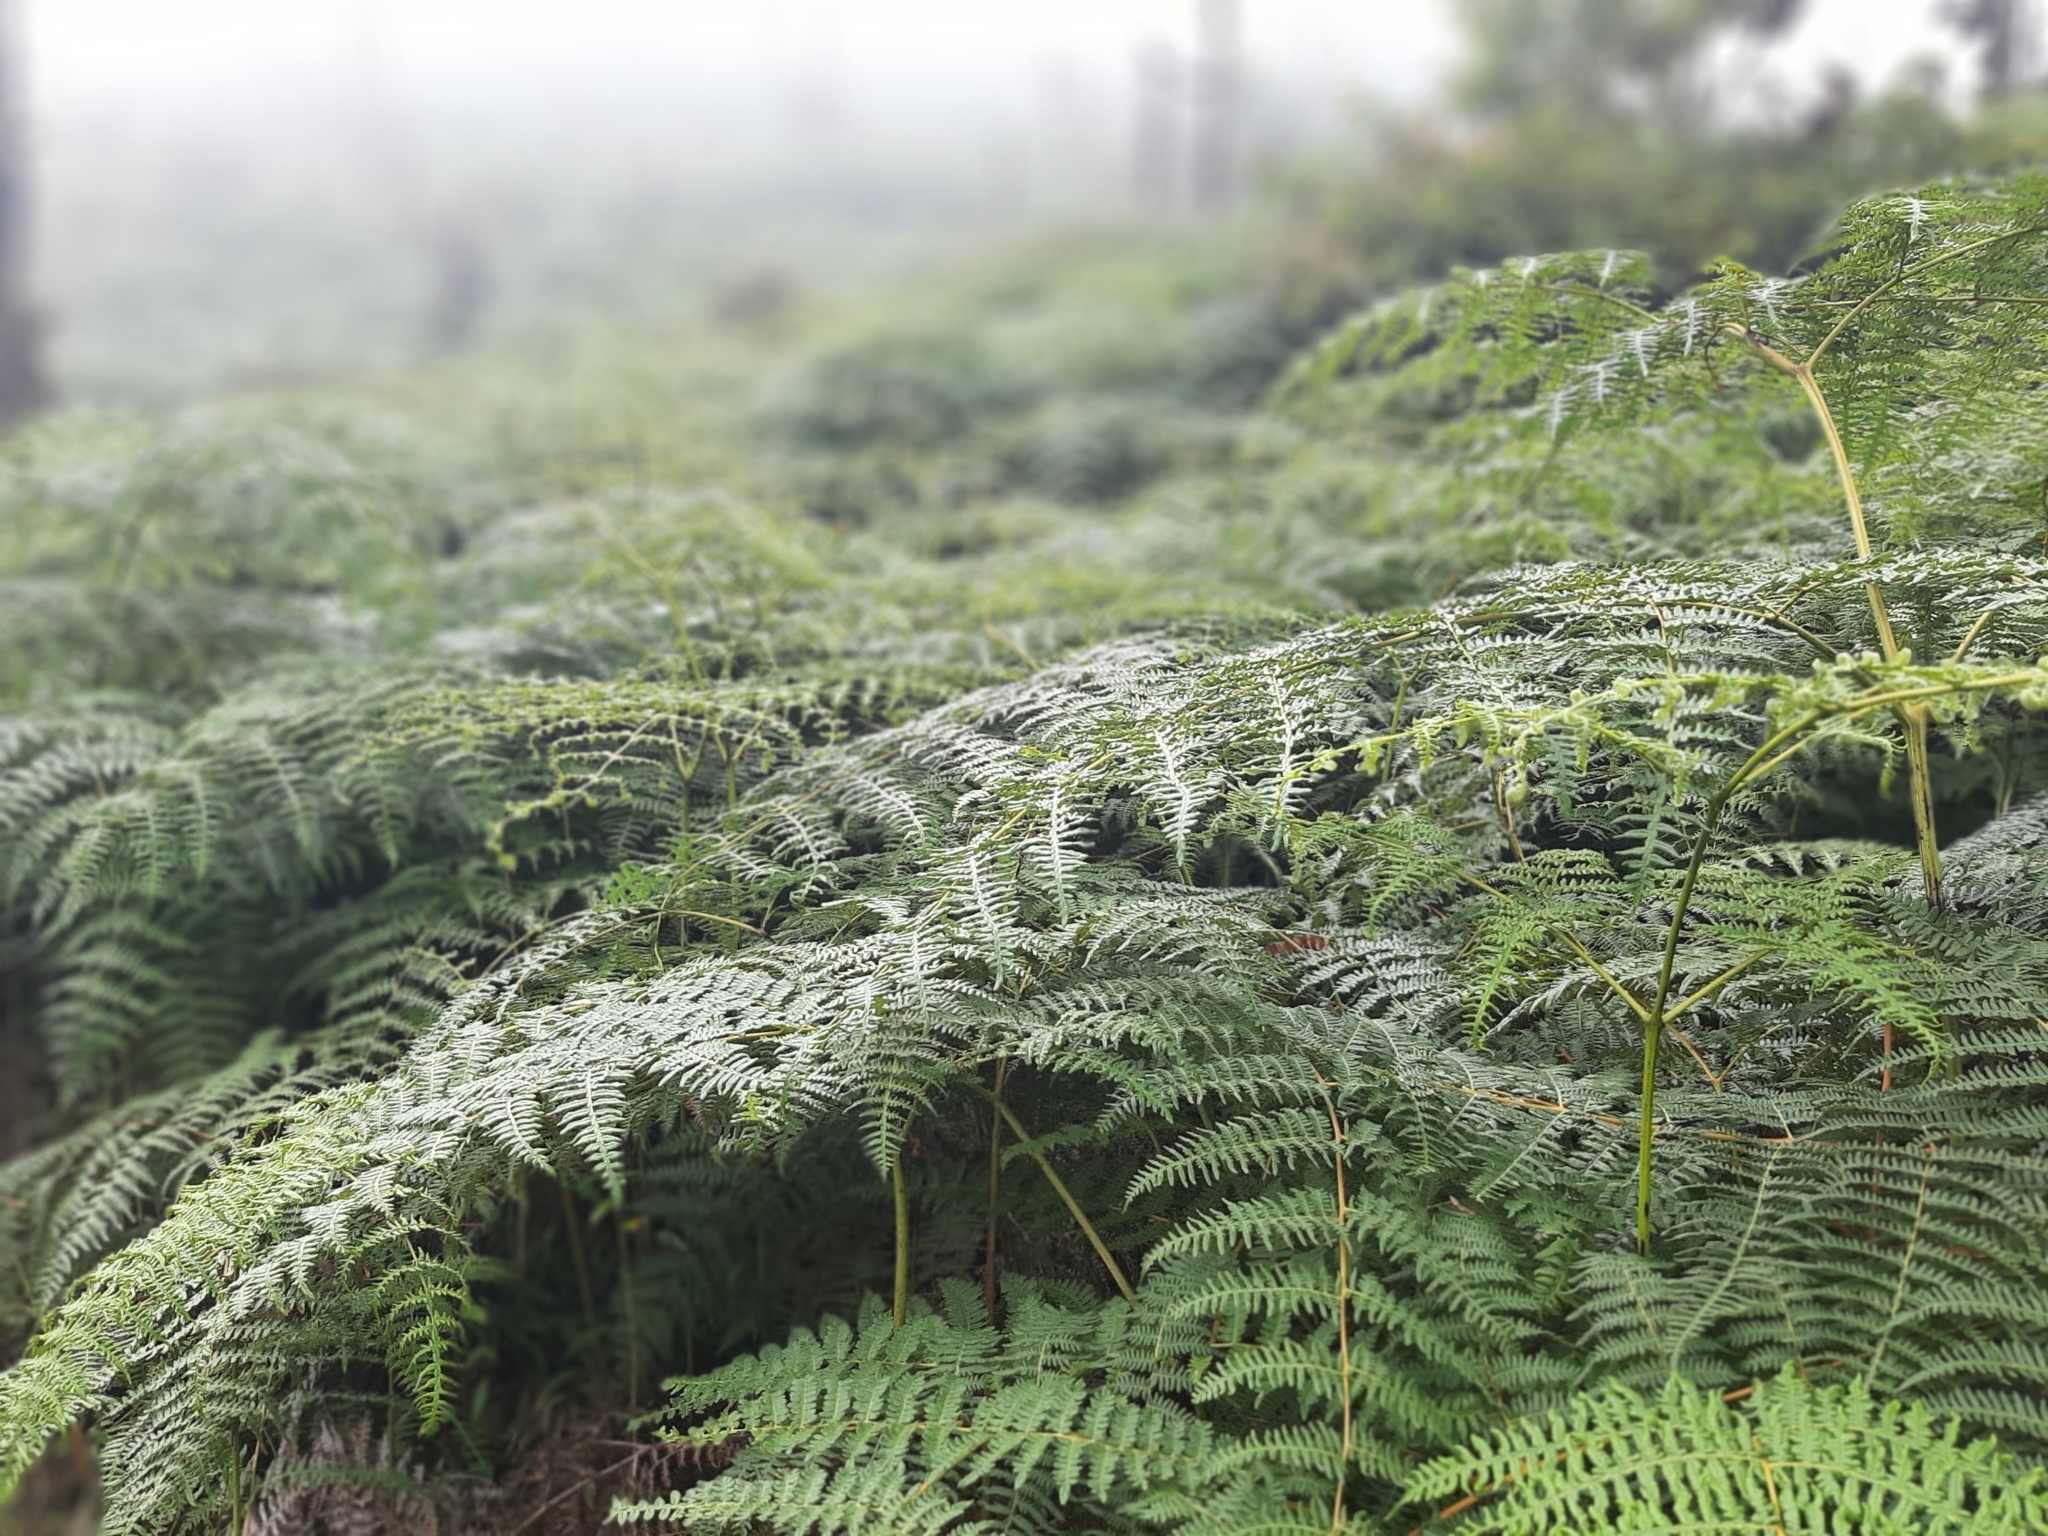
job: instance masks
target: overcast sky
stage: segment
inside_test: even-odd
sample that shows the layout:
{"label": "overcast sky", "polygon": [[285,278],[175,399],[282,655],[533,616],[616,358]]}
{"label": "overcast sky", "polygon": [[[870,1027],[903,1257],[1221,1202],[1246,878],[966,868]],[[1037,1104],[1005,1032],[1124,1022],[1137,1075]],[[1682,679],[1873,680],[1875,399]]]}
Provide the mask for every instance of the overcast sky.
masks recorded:
{"label": "overcast sky", "polygon": [[[1053,65],[1120,70],[1137,41],[1186,35],[1193,0],[11,0],[25,14],[36,103],[47,110],[219,99],[220,91],[291,87],[361,69],[364,59],[425,92],[461,79],[490,81],[512,91],[543,67],[557,74],[747,75],[823,56],[851,76],[1024,74]],[[1384,95],[1413,99],[1439,80],[1453,43],[1449,0],[1243,0],[1248,48],[1272,70],[1361,83]],[[1806,21],[1783,51],[1787,76],[1807,78],[1824,62],[1840,61],[1874,82],[1911,54],[1942,43],[1931,21],[1935,0],[1808,0]]]}

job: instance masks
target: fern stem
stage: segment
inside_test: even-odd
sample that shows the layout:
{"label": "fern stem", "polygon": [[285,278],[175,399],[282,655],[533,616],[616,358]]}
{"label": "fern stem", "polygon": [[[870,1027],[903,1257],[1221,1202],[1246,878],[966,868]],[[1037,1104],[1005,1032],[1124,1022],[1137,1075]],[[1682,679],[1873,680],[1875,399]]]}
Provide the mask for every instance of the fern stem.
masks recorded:
{"label": "fern stem", "polygon": [[[1676,1014],[1669,1006],[1678,946],[1696,885],[1724,809],[1738,788],[1797,749],[1803,735],[1822,717],[1811,712],[1768,736],[1710,797],[1676,897],[1661,956],[1656,990],[1645,1023],[1639,1110],[1639,1134],[1635,1223],[1639,1250],[1647,1251],[1650,1238],[1649,1217],[1657,1058],[1665,1023]],[[1730,970],[1686,999],[1683,1007],[1691,1006],[1738,972]]]}
{"label": "fern stem", "polygon": [[588,1338],[587,1348],[595,1350],[598,1333],[594,1297],[578,1223],[578,1216],[565,1174],[558,1174],[556,1181],[564,1217],[566,1239],[570,1253]]}
{"label": "fern stem", "polygon": [[638,1411],[639,1336],[633,1288],[625,1209],[622,1201],[612,1213],[619,1267],[619,1284],[622,1313],[627,1335],[627,1396],[628,1408]]}
{"label": "fern stem", "polygon": [[900,1146],[891,1168],[895,1234],[893,1301],[892,1311],[894,1328],[900,1331],[906,1321],[910,1282],[910,1250],[907,1202],[902,1162],[903,1155]]}
{"label": "fern stem", "polygon": [[1712,1091],[1718,1094],[1723,1091],[1724,1074],[1716,1074],[1703,1055],[1689,1037],[1667,1018],[1664,1025],[1665,1032],[1675,1039],[1699,1068],[1709,1084]]}
{"label": "fern stem", "polygon": [[1338,1341],[1341,1418],[1340,1459],[1331,1515],[1331,1536],[1338,1536],[1343,1528],[1345,1485],[1353,1454],[1352,1368],[1348,1321],[1349,1281],[1348,1244],[1348,1202],[1344,1171],[1344,1133],[1333,1104],[1326,1095],[1325,1104],[1332,1128],[1335,1187],[1335,1217],[1337,1228],[1337,1276],[1335,1317]]}
{"label": "fern stem", "polygon": [[[2038,674],[2029,671],[1977,680],[1965,685],[1932,685],[1864,695],[1847,709],[1811,711],[1777,730],[1754,750],[1710,798],[1683,877],[1665,937],[1656,990],[1645,1024],[1639,1119],[1636,1230],[1639,1249],[1647,1250],[1650,1235],[1649,1210],[1654,1113],[1656,1059],[1665,1024],[1685,1009],[1703,1001],[1741,969],[1735,967],[1690,996],[1675,1010],[1669,1006],[1679,941],[1696,884],[1723,811],[1735,792],[1800,750],[1806,733],[1831,714],[1859,715],[1881,707],[1903,716],[1909,709],[1921,717],[1924,768],[1924,699],[2008,685]],[[1940,901],[1937,882],[1929,890],[1930,906]],[[1930,873],[1923,845],[1923,875]],[[1927,803],[1931,833],[1931,798]],[[1932,871],[1938,882],[1938,862]]]}
{"label": "fern stem", "polygon": [[[987,1217],[985,1239],[983,1293],[985,1311],[992,1323],[996,1315],[997,1279],[997,1221],[1000,1192],[1002,1119],[998,1116],[991,1116]],[[1008,1063],[1005,1058],[997,1061],[993,1096],[999,1105]]]}
{"label": "fern stem", "polygon": [[1936,1156],[1935,1144],[1930,1143],[1925,1149],[1910,1232],[1899,1266],[1898,1276],[1883,1328],[1873,1349],[1864,1374],[1865,1383],[1875,1385],[1876,1375],[1896,1326],[1906,1293],[1909,1275],[1924,1227],[1932,1171]]}
{"label": "fern stem", "polygon": [[1096,1228],[1043,1153],[1037,1149],[1030,1134],[1003,1101],[974,1083],[974,1090],[989,1100],[1064,1204],[1101,1260],[1121,1295],[1127,1300],[1135,1298],[1133,1288]]}
{"label": "fern stem", "polygon": [[1661,1033],[1661,1022],[1654,1018],[1645,1028],[1641,1086],[1639,1094],[1639,1135],[1635,1222],[1638,1250],[1647,1253],[1650,1241],[1650,1201],[1654,1129],[1655,1075],[1657,1056]]}
{"label": "fern stem", "polygon": [[1930,908],[1939,909],[1943,904],[1940,859],[1932,792],[1928,747],[1928,711],[1924,705],[1908,705],[1898,712],[1903,729],[1916,836],[1916,849],[1921,867],[1926,902]]}
{"label": "fern stem", "polygon": [[[1855,475],[1834,416],[1809,366],[1791,365],[1790,371],[1807,397],[1826,438],[1843,489],[1853,538],[1860,559],[1868,560],[1873,557],[1873,549]],[[1874,582],[1866,587],[1882,651],[1887,660],[1895,659],[1899,650],[1881,591]]]}
{"label": "fern stem", "polygon": [[1978,636],[1997,610],[1994,606],[1981,612],[1952,653],[1950,659],[1951,663],[1961,663]]}
{"label": "fern stem", "polygon": [[[1921,867],[1925,898],[1931,909],[1942,905],[1939,846],[1932,799],[1927,737],[1928,717],[1924,707],[1908,706],[1896,711],[1904,734],[1917,853]],[[1803,390],[1825,434],[1843,491],[1858,556],[1867,561],[1873,553],[1856,477],[1835,418],[1813,372],[1812,364],[1825,344],[1806,360],[1789,368]],[[1880,586],[1874,580],[1865,586],[1883,657],[1895,661],[1901,653]],[[1765,349],[1779,367],[1787,366],[1787,359]],[[1836,331],[1851,318],[1846,315]]]}
{"label": "fern stem", "polygon": [[1731,794],[1743,782],[1744,774],[1778,743],[1779,737],[1772,737],[1710,799],[1683,876],[1667,932],[1654,999],[1645,1022],[1639,1106],[1639,1134],[1635,1223],[1638,1249],[1647,1252],[1650,1239],[1650,1201],[1657,1062],[1681,934],[1692,896],[1723,810]]}
{"label": "fern stem", "polygon": [[[1827,352],[1850,324],[1871,305],[1883,299],[1908,277],[1919,276],[1929,269],[2003,242],[2048,232],[2048,226],[2023,224],[1949,250],[1911,267],[1902,265],[1894,274],[1855,301],[1807,356],[1802,366],[1809,368]],[[1974,295],[1971,302],[1980,302]]]}
{"label": "fern stem", "polygon": [[[1924,707],[1909,704],[1897,712],[1904,734],[1917,850],[1927,905],[1938,909],[1942,903],[1939,846],[1932,799],[1927,737],[1928,717]],[[1824,429],[1843,489],[1859,556],[1867,561],[1873,555],[1857,482],[1837,425],[1811,369],[1811,360],[1794,371]],[[1865,586],[1884,659],[1896,661],[1900,651],[1881,589],[1873,581]]]}

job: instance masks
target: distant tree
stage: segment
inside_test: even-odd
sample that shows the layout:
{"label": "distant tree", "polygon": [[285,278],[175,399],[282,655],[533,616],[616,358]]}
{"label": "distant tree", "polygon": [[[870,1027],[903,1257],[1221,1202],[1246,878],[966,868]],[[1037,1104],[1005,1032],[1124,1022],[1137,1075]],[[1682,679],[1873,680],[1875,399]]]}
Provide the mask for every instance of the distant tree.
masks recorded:
{"label": "distant tree", "polygon": [[[1293,195],[1356,260],[1362,287],[1392,286],[1453,265],[1488,265],[1520,252],[1615,246],[1648,251],[1663,282],[1682,283],[1722,256],[1779,272],[1801,259],[1825,228],[1829,209],[1869,189],[1925,179],[1964,165],[1991,171],[2038,162],[2048,151],[2048,117],[2022,111],[1967,121],[1950,114],[1928,78],[1865,93],[1843,70],[1827,71],[1805,107],[1758,114],[1737,100],[1762,62],[1762,48],[1799,19],[1800,0],[1457,0],[1463,59],[1452,80],[1451,112],[1385,113],[1369,119],[1357,153],[1294,176]],[[1950,0],[1971,7],[1972,25],[1989,26],[1996,6],[2007,79],[2024,69],[2027,0]]]}
{"label": "distant tree", "polygon": [[1142,46],[1133,57],[1133,76],[1136,102],[1133,124],[1132,192],[1139,206],[1153,212],[1172,207],[1181,181],[1183,68],[1181,57],[1172,44],[1156,38]]}
{"label": "distant tree", "polygon": [[43,366],[41,324],[27,297],[28,239],[27,137],[20,117],[20,20],[14,0],[0,0],[0,431],[8,430],[48,402],[51,394]]}
{"label": "distant tree", "polygon": [[[18,54],[17,18],[11,0],[0,0],[0,432],[10,428],[48,399],[41,366],[39,327],[22,299],[25,248],[23,211],[25,146],[15,113],[14,65]],[[20,913],[0,904],[0,1056],[12,1069],[0,1072],[0,1158],[15,1156],[30,1144],[45,1106],[38,1048],[31,1025],[26,977],[29,947]]]}
{"label": "distant tree", "polygon": [[1457,83],[1460,103],[1478,117],[1491,120],[1556,109],[1578,118],[1628,119],[1680,131],[1696,131],[1713,95],[1705,67],[1711,45],[1733,33],[1765,38],[1786,30],[1798,17],[1803,0],[1518,0],[1459,0],[1459,17],[1467,42],[1467,58]]}
{"label": "distant tree", "polygon": [[426,338],[430,349],[441,354],[458,351],[469,345],[491,297],[493,282],[486,251],[474,233],[461,223],[449,222],[436,233],[431,242],[434,288],[426,324]]}
{"label": "distant tree", "polygon": [[2038,19],[2029,0],[1949,0],[1938,8],[1939,18],[1973,44],[1977,52],[1980,95],[1989,101],[2008,95],[2025,82],[2033,61],[2032,48]]}
{"label": "distant tree", "polygon": [[1212,210],[1227,207],[1235,197],[1243,70],[1239,0],[1197,0],[1197,58],[1195,70],[1192,182],[1195,204]]}

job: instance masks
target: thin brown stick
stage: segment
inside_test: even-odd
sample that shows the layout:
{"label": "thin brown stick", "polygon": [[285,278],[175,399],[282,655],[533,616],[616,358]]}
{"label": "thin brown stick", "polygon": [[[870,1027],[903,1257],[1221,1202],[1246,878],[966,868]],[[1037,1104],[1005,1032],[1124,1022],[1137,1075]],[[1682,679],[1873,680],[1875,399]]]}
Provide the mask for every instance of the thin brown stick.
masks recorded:
{"label": "thin brown stick", "polygon": [[1986,624],[1994,614],[1996,608],[1987,608],[1976,619],[1950,657],[1951,663],[1960,663]]}
{"label": "thin brown stick", "polygon": [[598,1332],[593,1292],[584,1253],[575,1205],[565,1176],[557,1172],[556,1181],[565,1223],[565,1231],[586,1328],[590,1337],[590,1348],[595,1348]]}
{"label": "thin brown stick", "polygon": [[1339,1379],[1342,1421],[1339,1469],[1334,1493],[1330,1528],[1331,1536],[1340,1536],[1344,1522],[1344,1500],[1346,1481],[1353,1454],[1352,1364],[1350,1350],[1348,1309],[1349,1293],[1349,1271],[1347,1234],[1348,1208],[1344,1164],[1345,1136],[1333,1103],[1325,1093],[1325,1106],[1332,1127],[1335,1176],[1335,1218],[1337,1229],[1337,1278],[1336,1321],[1339,1350]]}
{"label": "thin brown stick", "polygon": [[640,1447],[627,1457],[598,1472],[589,1475],[570,1485],[538,1507],[524,1520],[512,1529],[510,1536],[517,1536],[536,1522],[546,1513],[567,1498],[602,1479],[631,1465],[638,1460],[645,1447]]}
{"label": "thin brown stick", "polygon": [[891,1168],[895,1232],[893,1301],[893,1327],[900,1331],[906,1320],[910,1281],[910,1252],[907,1201],[902,1165],[903,1150],[899,1147]]}

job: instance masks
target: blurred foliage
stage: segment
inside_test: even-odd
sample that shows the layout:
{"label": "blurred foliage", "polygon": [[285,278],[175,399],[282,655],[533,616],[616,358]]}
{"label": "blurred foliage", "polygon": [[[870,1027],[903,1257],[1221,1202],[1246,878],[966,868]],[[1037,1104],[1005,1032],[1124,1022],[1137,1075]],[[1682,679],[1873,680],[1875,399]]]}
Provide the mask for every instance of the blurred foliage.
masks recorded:
{"label": "blurred foliage", "polygon": [[[1306,347],[1380,288],[1466,261],[1616,241],[1652,252],[1632,304],[1721,254],[1788,269],[1852,193],[1960,165],[2015,166],[2048,152],[2048,110],[2024,94],[1959,119],[1920,81],[1768,122],[1727,117],[1714,62],[1775,35],[1794,8],[1766,0],[1471,0],[1457,122],[1379,117],[1360,147],[1279,174],[1273,198],[1234,227],[1021,238],[999,249],[898,257],[887,279],[830,291],[769,263],[715,267],[655,324],[568,309],[381,376],[254,386],[175,409],[54,415],[0,451],[0,1344],[10,1360],[81,1278],[146,1238],[186,1191],[241,1188],[281,1225],[334,1188],[333,1146],[315,1146],[301,1189],[254,1161],[315,1143],[385,1085],[453,1000],[504,994],[507,1020],[557,1013],[574,1073],[616,1047],[637,1071],[649,1052],[583,1030],[577,987],[632,987],[788,937],[796,980],[843,935],[903,937],[897,909],[962,890],[951,956],[985,942],[964,827],[1059,790],[1038,768],[1070,750],[1103,800],[1082,867],[1183,904],[1124,922],[1111,884],[1077,893],[1071,954],[1020,918],[994,970],[1086,990],[1098,965],[1158,943],[1245,1019],[1308,993],[1299,965],[1371,969],[1383,901],[1430,925],[1485,908],[1447,886],[1427,836],[1386,895],[1309,808],[1289,871],[1245,834],[1294,760],[1297,698],[1241,671],[1246,646],[1280,640],[1329,689],[1407,656],[1462,720],[1483,695],[1464,620],[1490,663],[1550,625],[1562,638],[1512,679],[1536,697],[1599,652],[1716,643],[1657,610],[1707,583],[1736,631],[1780,599],[1845,652],[1863,643],[1860,588],[1821,429],[1786,379],[1663,407],[1573,453],[1538,428],[1534,377],[1493,377],[1419,329],[1393,365],[1287,376]],[[133,1495],[282,1530],[337,1487],[396,1496],[394,1530],[508,1472],[539,1532],[595,1525],[579,1493],[604,1473],[566,1454],[560,1485],[524,1481],[575,1401],[582,1450],[671,1370],[701,1372],[890,1284],[888,1196],[850,1119],[734,1155],[686,1094],[606,1152],[573,1151],[574,1105],[511,1127],[547,1142],[547,1166],[500,1158],[392,1244],[290,1277],[307,1297],[375,1279],[339,1323],[388,1353],[330,1369],[334,1339],[305,1335],[293,1367],[347,1423],[274,1422],[280,1397],[251,1374],[219,1401],[278,1439],[210,1447],[208,1465],[264,1474]],[[1954,456],[1898,454],[1873,496],[1902,609],[1949,653],[1983,591],[2033,623],[2039,439],[1956,415]],[[1021,1167],[1007,1195],[1007,1262],[1055,1278],[1017,1291],[1000,1330],[961,1296],[915,1333],[1000,1385],[1071,1332],[1074,1392],[1129,1363],[1065,1205]],[[1631,1037],[1558,970],[1517,1003],[1552,1033],[1452,1062],[1503,1097],[1485,1141],[1464,1108],[1413,1122],[1451,1160],[1387,1201],[1457,1229],[1458,1190],[1545,1175],[1515,1116]],[[1810,865],[1918,943],[2037,973],[2036,850],[1981,843],[1976,878],[2027,939],[1915,929],[1885,848],[1814,843]],[[979,1261],[987,1126],[948,1099],[905,1146],[919,1275],[968,1273]],[[1018,1066],[1012,1098],[1096,1211],[1157,1145],[1050,1067]],[[1881,743],[1847,741],[1750,825],[1760,839],[1910,836]],[[1952,833],[2009,811],[2048,777],[2038,733],[2002,704],[1935,761],[1935,793]],[[1656,840],[1678,802],[1642,814],[1572,795],[1570,753],[1541,761],[1526,836]],[[1492,760],[1474,762],[1450,831],[1488,879],[1537,881],[1588,849],[1541,848],[1532,875],[1501,874],[1495,827],[1515,824]],[[1220,814],[1174,755],[1202,689],[1237,701],[1193,753],[1267,752]],[[1800,984],[1753,1006],[1846,1059],[1869,1042]],[[1705,1285],[1728,1230],[1716,1205],[1690,1230],[1694,1270],[1628,1270],[1625,1284]],[[1568,1176],[1609,1177],[1610,1089],[1594,1084]],[[458,1078],[517,1032],[479,1015],[422,1079]],[[1130,807],[1139,780],[1182,794],[1193,852]],[[1131,1004],[1133,1052],[1184,1015],[1179,981]],[[1319,746],[1343,758],[1366,703],[1317,695]],[[738,1449],[719,1441],[635,1482],[636,1493],[723,1469]],[[1139,1201],[1101,1220],[1127,1257],[1153,1241],[1161,1207]],[[1543,1239],[1625,1268],[1583,1205]],[[1613,567],[1679,572],[1633,607],[1596,591]],[[1458,623],[1371,629],[1332,621],[1436,603]],[[1993,1043],[1982,1074],[2038,1072],[2026,1044]],[[1415,973],[1447,998],[1464,930]],[[2005,1144],[2019,1145],[2036,1079],[2013,1077]],[[1793,886],[1730,855],[1745,900]],[[2026,424],[2031,371],[1985,413]],[[90,1458],[81,1435],[40,1476],[54,1487]],[[1320,1126],[1322,1068],[1285,1086]],[[1323,1067],[1364,1061],[1340,1017]],[[187,1428],[174,1390],[154,1404],[168,1442]],[[422,1460],[394,1447],[420,1426],[446,1425]],[[1633,1433],[1648,1405],[1616,1397],[1602,1409]],[[246,1274],[218,1247],[200,1265],[224,1285]],[[1943,541],[1990,564],[1919,565]],[[1797,1212],[1772,1214],[1785,1253],[1805,1241]],[[904,815],[948,864],[914,864]],[[1699,1406],[1701,1436],[1747,1419]],[[1436,784],[1424,762],[1386,795]]]}
{"label": "blurred foliage", "polygon": [[1463,0],[1458,9],[1466,47],[1451,114],[1368,111],[1358,140],[1282,176],[1288,198],[1354,255],[1362,281],[1377,289],[1427,279],[1454,266],[1491,264],[1517,254],[1610,246],[1651,252],[1664,283],[1678,287],[1723,255],[1767,271],[1786,271],[1808,251],[1842,203],[1860,193],[1962,170],[1994,175],[2048,158],[2048,102],[2020,94],[1961,118],[1942,104],[1945,84],[1933,62],[1922,61],[1873,94],[1842,73],[1824,75],[1814,99],[1800,108],[1749,91],[1768,62],[1764,46],[1799,17],[1797,0]]}

